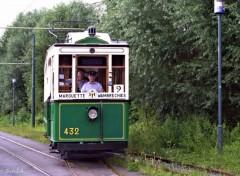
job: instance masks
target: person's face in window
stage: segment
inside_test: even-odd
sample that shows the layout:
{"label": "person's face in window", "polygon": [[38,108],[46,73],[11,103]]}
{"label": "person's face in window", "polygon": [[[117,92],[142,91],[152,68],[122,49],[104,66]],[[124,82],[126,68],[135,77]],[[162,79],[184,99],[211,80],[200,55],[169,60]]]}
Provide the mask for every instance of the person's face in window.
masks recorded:
{"label": "person's face in window", "polygon": [[78,71],[77,74],[77,78],[78,80],[82,80],[84,77],[84,75],[83,71]]}
{"label": "person's face in window", "polygon": [[90,75],[88,76],[90,83],[93,83],[95,80],[96,76],[94,75]]}

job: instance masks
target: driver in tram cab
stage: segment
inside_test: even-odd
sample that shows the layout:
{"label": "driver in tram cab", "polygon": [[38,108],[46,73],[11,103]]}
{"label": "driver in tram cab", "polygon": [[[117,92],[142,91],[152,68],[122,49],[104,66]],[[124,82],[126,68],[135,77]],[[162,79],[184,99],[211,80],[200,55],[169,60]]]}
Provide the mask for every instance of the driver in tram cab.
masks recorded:
{"label": "driver in tram cab", "polygon": [[97,76],[97,72],[93,70],[92,70],[88,72],[88,76],[89,82],[85,83],[82,88],[81,91],[83,93],[89,92],[88,91],[93,89],[98,92],[103,92],[103,88],[101,84],[99,82],[95,81],[95,80]]}

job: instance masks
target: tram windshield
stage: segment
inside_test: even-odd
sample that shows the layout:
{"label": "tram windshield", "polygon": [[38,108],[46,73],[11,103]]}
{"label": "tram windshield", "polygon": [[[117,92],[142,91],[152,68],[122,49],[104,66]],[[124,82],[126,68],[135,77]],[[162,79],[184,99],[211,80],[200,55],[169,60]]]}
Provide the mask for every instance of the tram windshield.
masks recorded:
{"label": "tram windshield", "polygon": [[[92,79],[90,74],[93,73],[92,76],[95,76],[94,81],[98,83],[102,86],[102,91],[94,90],[93,91],[98,94],[98,97],[103,98],[110,97],[117,97],[119,96],[123,98],[125,97],[126,85],[126,66],[125,55],[59,55],[59,66],[58,73],[59,71],[58,81],[58,90],[59,94],[61,93],[60,99],[61,98],[70,93],[74,94],[81,93],[81,94],[90,92],[81,92],[81,88],[88,86],[83,84],[91,83],[91,79]],[[113,93],[120,94],[122,95],[113,95]],[[112,95],[106,95],[110,93]]]}

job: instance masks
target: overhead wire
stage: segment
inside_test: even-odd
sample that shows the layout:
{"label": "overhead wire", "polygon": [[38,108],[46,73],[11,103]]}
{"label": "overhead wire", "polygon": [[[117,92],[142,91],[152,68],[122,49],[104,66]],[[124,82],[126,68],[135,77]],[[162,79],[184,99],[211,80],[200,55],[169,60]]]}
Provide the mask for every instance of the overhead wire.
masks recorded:
{"label": "overhead wire", "polygon": [[21,12],[23,13],[30,7],[31,7],[32,4],[35,3],[36,0],[34,0]]}
{"label": "overhead wire", "polygon": [[[59,28],[43,27],[29,27],[25,26],[21,27],[11,26],[0,26],[0,30],[3,29],[3,30],[6,29],[16,29],[31,30],[54,30],[52,29],[57,30],[65,30],[80,31],[85,31],[85,29],[79,28]],[[37,1],[38,0],[32,0],[32,1],[22,12],[22,13],[26,11],[31,5]],[[94,6],[97,6],[101,4],[102,3],[101,0],[98,2],[93,3]]]}
{"label": "overhead wire", "polygon": [[0,29],[18,29],[33,30],[52,30],[50,29],[59,30],[77,30],[75,31],[84,30],[81,28],[56,28],[42,27],[23,27],[9,26],[4,27],[0,26]]}

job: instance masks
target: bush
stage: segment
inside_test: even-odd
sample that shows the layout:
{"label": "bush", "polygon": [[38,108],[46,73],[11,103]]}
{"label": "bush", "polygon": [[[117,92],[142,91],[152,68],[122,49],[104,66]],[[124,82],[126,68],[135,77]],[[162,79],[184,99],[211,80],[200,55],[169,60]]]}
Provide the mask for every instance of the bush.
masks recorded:
{"label": "bush", "polygon": [[232,131],[230,135],[231,137],[230,136],[231,142],[240,141],[240,124],[238,123],[237,125]]}
{"label": "bush", "polygon": [[199,152],[203,150],[208,149],[215,147],[216,136],[216,130],[215,126],[211,125],[208,119],[196,116],[194,116],[187,118],[187,120],[182,124],[181,125],[181,131],[179,137],[179,147],[183,149],[188,153],[189,152]]}
{"label": "bush", "polygon": [[37,116],[36,114],[36,124],[38,125],[42,125],[44,122],[43,115],[42,114],[38,114]]}
{"label": "bush", "polygon": [[179,125],[179,121],[173,118],[169,117],[164,121],[163,122],[158,124],[157,133],[158,143],[156,144],[160,145],[156,148],[166,148],[170,149],[171,148],[178,147],[179,141],[179,136],[180,130]]}
{"label": "bush", "polygon": [[8,115],[0,114],[0,124],[3,125],[8,125],[12,123],[12,119],[10,115]]}
{"label": "bush", "polygon": [[[129,138],[130,136],[129,143],[130,147],[132,151],[137,152],[145,151],[149,147],[151,147],[151,144],[152,140],[148,139],[149,135],[151,135],[152,134],[148,131],[149,127],[145,122],[138,122],[133,125],[130,126],[129,133]],[[150,142],[145,142],[148,141]]]}
{"label": "bush", "polygon": [[23,108],[21,108],[17,113],[15,119],[16,117],[16,123],[22,123],[20,124],[27,123],[29,122],[31,117],[29,116],[32,115]]}
{"label": "bush", "polygon": [[[163,121],[159,121],[155,120],[156,118],[145,120],[143,118],[130,126],[129,143],[129,150],[141,152],[151,153],[155,152],[161,155],[164,155],[170,151],[174,149],[185,153],[196,152],[207,152],[205,151],[216,147],[217,141],[217,129],[215,125],[211,124],[208,118],[199,115],[187,117],[185,121],[182,121],[172,117],[167,118]],[[228,131],[225,127],[224,135],[228,137]]]}

